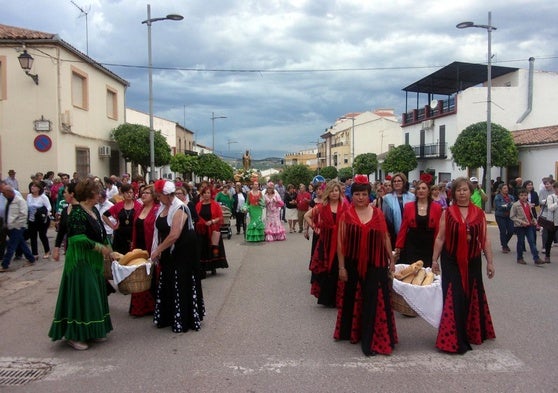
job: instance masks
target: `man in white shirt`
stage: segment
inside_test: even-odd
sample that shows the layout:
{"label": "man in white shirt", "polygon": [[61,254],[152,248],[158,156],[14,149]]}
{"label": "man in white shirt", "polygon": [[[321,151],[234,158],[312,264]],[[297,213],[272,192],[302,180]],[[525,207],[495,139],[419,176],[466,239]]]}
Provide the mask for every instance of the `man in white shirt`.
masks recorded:
{"label": "man in white shirt", "polygon": [[[104,190],[99,193],[99,200],[96,207],[99,212],[101,217],[103,217],[103,213],[112,207],[113,203],[108,200],[107,194]],[[113,229],[103,220],[103,224],[108,238],[112,242],[113,233]],[[111,215],[108,219],[115,225],[117,221]]]}

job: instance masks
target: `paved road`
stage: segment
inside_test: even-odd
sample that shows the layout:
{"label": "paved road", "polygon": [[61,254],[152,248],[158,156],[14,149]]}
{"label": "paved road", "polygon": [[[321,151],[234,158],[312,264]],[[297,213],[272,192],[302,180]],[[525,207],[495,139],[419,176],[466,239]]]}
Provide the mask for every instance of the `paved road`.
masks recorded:
{"label": "paved road", "polygon": [[52,261],[0,275],[0,378],[15,368],[34,368],[38,379],[22,386],[0,386],[3,392],[207,392],[432,392],[440,391],[499,392],[558,392],[558,377],[555,370],[558,356],[558,248],[555,248],[556,262],[542,267],[516,265],[514,254],[500,254],[497,239],[497,228],[490,227],[495,253],[496,277],[486,285],[497,337],[462,356],[439,353],[434,347],[436,330],[419,318],[396,317],[400,342],[391,356],[364,357],[358,345],[334,342],[332,336],[336,312],[317,305],[309,293],[308,257],[310,244],[299,234],[288,234],[288,241],[268,244],[245,244],[239,235],[225,241],[231,267],[203,281],[207,312],[201,331],[174,335],[169,329],[155,329],[150,318],[133,318],[127,315],[129,296],[111,295],[109,299],[114,328],[107,342],[95,345],[87,351],[77,352],[61,342],[53,343],[47,337],[55,303],[62,264]]}

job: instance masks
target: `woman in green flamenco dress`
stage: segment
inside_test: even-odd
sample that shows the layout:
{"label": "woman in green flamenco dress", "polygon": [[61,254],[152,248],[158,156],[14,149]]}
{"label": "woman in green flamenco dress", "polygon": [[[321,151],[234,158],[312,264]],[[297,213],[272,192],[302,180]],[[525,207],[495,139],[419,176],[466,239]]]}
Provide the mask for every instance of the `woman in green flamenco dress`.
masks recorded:
{"label": "woman in green flamenco dress", "polygon": [[112,328],[107,296],[106,282],[103,275],[104,263],[104,257],[110,257],[111,250],[108,244],[105,230],[99,213],[95,207],[100,190],[98,184],[91,179],[85,179],[78,184],[75,189],[75,197],[80,203],[74,207],[68,218],[68,244],[53,322],[48,335],[54,341],[65,338],[68,344],[77,350],[87,350],[91,342],[105,341],[107,334]]}
{"label": "woman in green flamenco dress", "polygon": [[252,184],[252,188],[248,193],[247,210],[250,220],[246,230],[246,241],[251,242],[261,242],[265,240],[265,225],[262,219],[262,213],[265,206],[265,202],[263,194],[260,190],[258,181],[254,181]]}

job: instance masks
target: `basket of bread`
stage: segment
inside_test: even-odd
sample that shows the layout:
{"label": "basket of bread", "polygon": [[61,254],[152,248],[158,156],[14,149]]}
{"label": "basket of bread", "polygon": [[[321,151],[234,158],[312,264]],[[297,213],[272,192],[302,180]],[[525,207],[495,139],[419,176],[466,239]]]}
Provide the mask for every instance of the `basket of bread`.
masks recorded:
{"label": "basket of bread", "polygon": [[414,317],[418,315],[416,308],[409,304],[408,299],[419,299],[427,294],[432,289],[426,289],[432,287],[436,277],[430,268],[425,268],[422,259],[409,265],[403,264],[399,264],[395,266],[395,270],[391,294],[392,308],[402,314],[407,316]]}
{"label": "basket of bread", "polygon": [[112,255],[115,260],[112,264],[112,271],[114,280],[117,285],[120,292],[125,295],[135,293],[146,291],[151,287],[151,276],[152,264],[149,259],[149,253],[145,250],[135,249],[123,255],[115,252]]}

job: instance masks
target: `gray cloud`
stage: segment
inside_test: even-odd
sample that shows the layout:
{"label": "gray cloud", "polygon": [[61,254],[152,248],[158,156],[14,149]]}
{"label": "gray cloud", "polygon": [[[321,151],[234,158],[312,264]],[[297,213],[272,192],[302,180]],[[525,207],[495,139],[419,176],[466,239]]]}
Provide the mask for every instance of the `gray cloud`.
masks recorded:
{"label": "gray cloud", "polygon": [[[455,60],[481,63],[486,61],[486,31],[482,29],[455,29],[456,23],[467,20],[486,25],[490,6],[497,29],[493,34],[493,51],[496,64],[526,68],[529,56],[537,57],[536,66],[539,70],[558,71],[556,48],[558,5],[547,0],[511,0],[487,5],[486,1],[453,2],[397,0],[386,2],[355,0],[241,0],[189,1],[169,0],[152,3],[152,18],[176,12],[185,16],[183,22],[153,22],[154,114],[182,123],[195,132],[200,143],[211,145],[211,112],[228,118],[215,120],[216,150],[237,155],[248,147],[257,158],[313,147],[312,142],[340,116],[348,112],[393,107],[398,115],[405,110],[405,96],[401,88]],[[89,11],[89,55],[132,83],[127,98],[128,107],[148,112],[147,74],[147,63],[147,28],[140,22],[146,18],[146,5],[130,0],[111,1],[99,0],[78,4]],[[1,23],[54,33],[84,52],[86,47],[84,18],[70,1],[30,0],[25,2],[3,2]],[[262,72],[239,72],[258,69]]]}

